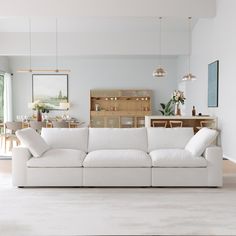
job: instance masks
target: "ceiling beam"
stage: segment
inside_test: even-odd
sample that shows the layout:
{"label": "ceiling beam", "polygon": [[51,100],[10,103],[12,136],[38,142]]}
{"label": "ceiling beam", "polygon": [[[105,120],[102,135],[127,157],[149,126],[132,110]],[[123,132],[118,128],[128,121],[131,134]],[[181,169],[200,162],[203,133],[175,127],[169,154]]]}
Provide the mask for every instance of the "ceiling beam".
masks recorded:
{"label": "ceiling beam", "polygon": [[216,13],[216,0],[19,0],[0,0],[1,12],[1,17],[18,17],[27,16],[31,17],[38,16],[47,16],[58,17],[62,16],[107,17],[153,17],[157,16],[170,17],[188,17],[188,16],[204,18],[214,17]]}

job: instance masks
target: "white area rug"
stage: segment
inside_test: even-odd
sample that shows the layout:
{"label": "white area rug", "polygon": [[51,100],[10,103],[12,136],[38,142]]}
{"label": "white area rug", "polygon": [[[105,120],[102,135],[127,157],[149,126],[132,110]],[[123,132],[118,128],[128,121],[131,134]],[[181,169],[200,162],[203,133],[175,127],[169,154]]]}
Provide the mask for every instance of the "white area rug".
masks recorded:
{"label": "white area rug", "polygon": [[62,235],[168,235],[236,235],[236,177],[231,175],[225,176],[225,187],[220,189],[216,188],[23,188],[23,189],[11,187],[11,179],[9,175],[0,175],[0,236],[9,236]]}

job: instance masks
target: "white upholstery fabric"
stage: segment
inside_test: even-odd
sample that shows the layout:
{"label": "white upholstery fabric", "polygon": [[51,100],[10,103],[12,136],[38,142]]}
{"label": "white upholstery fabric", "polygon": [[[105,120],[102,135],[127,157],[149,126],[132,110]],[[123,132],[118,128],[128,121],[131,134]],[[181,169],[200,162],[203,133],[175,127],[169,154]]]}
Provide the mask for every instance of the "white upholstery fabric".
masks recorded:
{"label": "white upholstery fabric", "polygon": [[[219,147],[207,147],[204,153],[205,158],[189,156],[189,152],[182,147],[182,141],[186,142],[189,132],[182,128],[178,131],[171,129],[153,128],[152,139],[152,147],[159,147],[151,153],[152,158],[137,147],[142,145],[143,140],[148,138],[139,134],[144,131],[140,129],[136,132],[130,131],[126,137],[126,131],[114,135],[115,139],[112,138],[114,132],[111,128],[111,134],[105,137],[106,131],[96,131],[96,137],[92,141],[98,141],[100,146],[111,145],[111,149],[105,150],[96,150],[90,153],[85,162],[88,166],[83,168],[82,164],[86,154],[78,150],[64,150],[54,149],[47,151],[41,158],[33,158],[29,150],[25,147],[17,147],[13,148],[12,157],[13,186],[122,186],[212,186],[217,187],[222,186],[222,149]],[[70,136],[60,137],[64,132],[57,133],[56,130],[61,131],[61,129],[50,129],[54,133],[51,137],[51,142],[58,146],[57,139],[58,137],[60,145],[64,145],[63,140],[67,143],[73,141],[76,146],[75,140],[75,136],[70,134],[73,140],[68,140]],[[157,144],[162,142],[162,146],[168,144],[168,137],[171,144],[163,151]],[[120,146],[135,146],[134,151],[127,148],[122,149]],[[108,144],[104,143],[103,139],[108,140]],[[136,140],[137,133],[141,136]],[[152,168],[152,159],[155,164]],[[118,140],[118,144],[112,143]],[[96,143],[92,146],[97,148]],[[116,144],[119,148],[115,149]],[[175,148],[179,145],[181,148]],[[185,135],[181,134],[182,130]],[[182,137],[184,140],[179,141]],[[174,149],[183,149],[181,150],[173,150]],[[163,137],[159,134],[163,133]]]}
{"label": "white upholstery fabric", "polygon": [[208,168],[208,186],[216,186],[218,187],[223,185],[223,181],[222,177],[223,173],[223,156],[222,149],[219,147],[216,146],[212,146],[205,149],[204,156],[206,159],[208,163],[207,170]]}
{"label": "white upholstery fabric", "polygon": [[211,186],[209,185],[208,184],[208,173],[207,168],[152,168],[152,186],[161,187],[181,187],[179,186],[188,187],[200,187]]}
{"label": "white upholstery fabric", "polygon": [[82,186],[83,182],[83,169],[82,167],[78,167],[62,168],[50,168],[46,167],[48,168],[27,168],[27,182],[24,186],[32,187],[37,186],[43,186],[41,187],[48,186],[71,186],[69,187],[78,186]]}
{"label": "white upholstery fabric", "polygon": [[193,137],[194,133],[192,128],[147,128],[148,140],[148,151],[150,152],[157,149],[180,148],[184,148],[188,141]]}
{"label": "white upholstery fabric", "polygon": [[207,162],[205,158],[201,157],[195,157],[189,152],[183,149],[161,149],[153,151],[150,154],[152,161],[152,166],[157,167],[205,167],[207,166]]}
{"label": "white upholstery fabric", "polygon": [[72,149],[83,150],[81,151],[87,152],[88,140],[88,128],[43,128],[41,134],[42,137],[44,138],[48,145],[49,145],[53,148]]}
{"label": "white upholstery fabric", "polygon": [[187,144],[186,143],[185,149],[192,153],[192,155],[197,156],[201,156],[207,147],[213,143],[217,137],[218,136],[218,132],[215,130],[207,128],[202,128],[191,138]]}
{"label": "white upholstery fabric", "polygon": [[148,154],[142,151],[138,150],[97,150],[99,151],[94,151],[89,153],[86,157],[83,164],[84,167],[151,167],[151,160]]}
{"label": "white upholstery fabric", "polygon": [[45,152],[51,148],[46,144],[46,143],[44,140],[34,129],[30,128],[25,128],[27,129],[18,130],[16,133],[17,138],[18,138],[23,145],[28,148],[34,157],[39,157]]}
{"label": "white upholstery fabric", "polygon": [[27,166],[30,167],[65,167],[63,168],[70,167],[81,167],[84,159],[86,155],[85,152],[79,150],[67,149],[51,149],[45,153],[39,158],[30,158],[27,162]]}
{"label": "white upholstery fabric", "polygon": [[30,158],[32,156],[28,148],[19,146],[18,147],[14,147],[12,151],[12,180],[13,186],[26,186],[27,184],[27,162]]}
{"label": "white upholstery fabric", "polygon": [[145,186],[151,186],[151,168],[84,168],[83,171],[83,186],[101,186],[121,187],[134,186],[138,187]]}
{"label": "white upholstery fabric", "polygon": [[147,152],[147,136],[146,129],[144,128],[120,128],[122,129],[116,128],[90,128],[89,131],[89,152],[97,150],[116,149],[134,149],[141,150]]}

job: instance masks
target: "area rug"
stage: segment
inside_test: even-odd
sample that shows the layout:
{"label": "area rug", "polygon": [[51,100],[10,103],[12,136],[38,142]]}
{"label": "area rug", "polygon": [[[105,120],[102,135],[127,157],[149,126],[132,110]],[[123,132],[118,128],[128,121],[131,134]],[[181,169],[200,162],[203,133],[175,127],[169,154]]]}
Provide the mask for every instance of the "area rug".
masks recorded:
{"label": "area rug", "polygon": [[11,176],[3,173],[0,177],[0,236],[18,236],[53,235],[57,236],[72,235],[236,235],[236,175],[228,175],[224,177],[224,188],[22,188],[16,188],[11,186]]}

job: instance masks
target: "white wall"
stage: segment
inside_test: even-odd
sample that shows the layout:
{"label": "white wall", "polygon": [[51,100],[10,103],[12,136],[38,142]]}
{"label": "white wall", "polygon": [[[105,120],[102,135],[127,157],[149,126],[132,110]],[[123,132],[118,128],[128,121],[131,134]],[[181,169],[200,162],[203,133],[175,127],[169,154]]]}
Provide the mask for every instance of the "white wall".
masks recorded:
{"label": "white wall", "polygon": [[[187,103],[195,104],[197,111],[206,114],[210,114],[218,116],[219,120],[219,127],[221,131],[221,140],[225,157],[236,160],[236,151],[235,147],[236,133],[235,119],[236,113],[235,106],[236,108],[235,91],[236,83],[235,74],[236,30],[235,26],[236,18],[235,10],[236,8],[236,0],[217,0],[217,15],[215,19],[199,20],[193,31],[192,40],[192,55],[191,60],[192,68],[192,72],[197,76],[198,80],[187,85],[187,90],[188,98]],[[208,77],[208,64],[216,60],[218,59],[220,63],[219,88],[219,108],[207,108],[207,101]],[[188,109],[190,109],[190,104],[187,105]]]}
{"label": "white wall", "polygon": [[8,72],[9,68],[9,64],[8,57],[0,56],[0,73],[3,72]]}
{"label": "white wall", "polygon": [[[177,57],[169,57],[162,60],[168,73],[167,77],[164,79],[157,79],[152,77],[152,72],[158,64],[158,59],[150,56],[137,57],[133,56],[121,57],[116,56],[104,57],[66,57],[60,58],[61,65],[72,70],[69,76],[69,99],[72,104],[72,108],[70,110],[70,114],[75,117],[87,122],[89,121],[89,93],[90,89],[150,89],[154,91],[153,104],[154,113],[158,111],[160,102],[167,102],[170,98],[172,92],[177,86],[176,74],[177,72],[176,67]],[[23,115],[33,113],[27,107],[28,102],[30,102],[32,97],[32,79],[30,74],[24,73],[16,73],[17,69],[28,66],[28,57],[9,57],[10,66],[11,70],[14,74],[13,81],[13,100],[14,118],[18,115]],[[54,66],[55,57],[33,57],[33,64],[36,67],[43,67]]]}
{"label": "white wall", "polygon": [[[104,55],[114,56],[115,55],[119,56],[126,55],[150,55],[154,56],[159,54],[159,43],[158,24],[156,27],[156,32],[79,32],[63,32],[58,35],[58,52],[60,56],[76,56],[81,55],[85,56]],[[29,34],[26,32],[2,32],[0,39],[0,55],[7,56],[29,56]],[[187,38],[187,31],[177,32],[169,32],[162,32],[162,51],[163,55],[184,55],[188,53]],[[32,33],[32,55],[37,56],[54,56],[56,51],[55,40],[55,32],[52,33],[48,32],[39,32],[35,33]]]}

